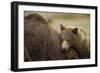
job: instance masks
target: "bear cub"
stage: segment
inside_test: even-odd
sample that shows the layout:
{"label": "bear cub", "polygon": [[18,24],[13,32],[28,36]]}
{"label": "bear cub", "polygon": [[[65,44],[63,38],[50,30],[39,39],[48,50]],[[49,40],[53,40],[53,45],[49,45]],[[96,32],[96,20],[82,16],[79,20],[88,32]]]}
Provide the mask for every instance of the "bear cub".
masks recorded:
{"label": "bear cub", "polygon": [[[60,28],[61,27],[60,37],[61,36],[63,40],[62,44],[62,48],[66,50],[65,56],[67,57],[65,58],[71,58],[72,55],[75,54],[75,57],[74,58],[78,59],[76,58],[82,59],[86,59],[90,58],[90,46],[89,37],[86,33],[84,29],[75,27],[76,26],[71,27],[73,26],[68,26],[66,27],[61,24]],[[69,54],[68,50],[69,52],[70,50],[71,54]]]}

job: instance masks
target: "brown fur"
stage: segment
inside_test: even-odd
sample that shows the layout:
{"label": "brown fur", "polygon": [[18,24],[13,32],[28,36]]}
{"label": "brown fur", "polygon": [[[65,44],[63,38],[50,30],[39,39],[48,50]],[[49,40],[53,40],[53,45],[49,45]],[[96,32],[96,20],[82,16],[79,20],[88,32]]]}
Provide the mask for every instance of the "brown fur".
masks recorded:
{"label": "brown fur", "polygon": [[[84,30],[81,29],[81,30],[76,27],[76,28],[67,27],[67,28],[62,25],[61,26],[61,33],[60,34],[63,39],[64,40],[68,43],[66,44],[68,48],[66,48],[70,50],[71,49],[76,49],[76,51],[79,55],[80,60],[81,59],[85,59],[90,58],[90,43],[88,41],[90,40],[87,40],[86,34]],[[69,55],[70,56],[65,56],[68,57],[73,55],[71,54]],[[66,53],[68,54],[68,52]],[[74,51],[73,53],[75,53]],[[84,31],[84,32],[83,33],[83,31]],[[83,34],[84,34],[84,35],[83,36]],[[70,48],[71,47],[73,48]]]}
{"label": "brown fur", "polygon": [[57,32],[58,31],[56,31],[48,25],[48,23],[44,17],[39,14],[33,13],[35,14],[29,14],[29,15],[24,17],[24,47],[26,51],[23,53],[25,53],[24,56],[24,61],[35,61],[50,60],[58,60],[62,59],[62,55],[60,51],[61,49],[61,40],[62,42],[61,38]]}
{"label": "brown fur", "polygon": [[71,47],[67,50],[65,49],[62,50],[63,58],[69,60],[75,59],[79,59],[79,54],[75,48]]}

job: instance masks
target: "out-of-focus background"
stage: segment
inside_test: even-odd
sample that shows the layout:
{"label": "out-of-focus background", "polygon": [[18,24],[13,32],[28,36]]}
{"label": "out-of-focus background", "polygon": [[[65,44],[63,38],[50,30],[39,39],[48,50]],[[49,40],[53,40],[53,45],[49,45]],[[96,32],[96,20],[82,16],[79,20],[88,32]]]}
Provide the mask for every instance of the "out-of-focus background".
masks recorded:
{"label": "out-of-focus background", "polygon": [[84,28],[84,30],[88,33],[86,34],[90,35],[90,14],[76,13],[59,13],[55,12],[57,13],[51,12],[53,13],[49,12],[40,12],[28,11],[24,11],[24,15],[26,16],[33,13],[37,13],[41,15],[47,19],[49,23],[49,25],[59,32],[60,30],[60,24],[62,24],[67,27],[68,26],[74,26]]}

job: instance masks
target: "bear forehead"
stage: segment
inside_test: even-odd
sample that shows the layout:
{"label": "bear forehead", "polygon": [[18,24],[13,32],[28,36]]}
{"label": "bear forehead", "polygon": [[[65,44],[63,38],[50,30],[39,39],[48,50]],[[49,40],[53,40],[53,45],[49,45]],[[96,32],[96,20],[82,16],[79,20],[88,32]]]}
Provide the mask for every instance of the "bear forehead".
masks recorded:
{"label": "bear forehead", "polygon": [[67,28],[63,30],[62,33],[63,33],[66,34],[64,33],[69,34],[73,34],[72,31],[74,29],[70,28]]}
{"label": "bear forehead", "polygon": [[68,31],[66,30],[64,31],[62,31],[61,34],[62,37],[68,39],[68,38],[72,38],[76,36],[71,32],[73,31],[69,30]]}
{"label": "bear forehead", "polygon": [[79,33],[75,34],[72,32],[73,28],[66,28],[65,30],[61,31],[61,35],[62,37],[67,39],[72,38],[77,38],[75,37],[79,38]]}

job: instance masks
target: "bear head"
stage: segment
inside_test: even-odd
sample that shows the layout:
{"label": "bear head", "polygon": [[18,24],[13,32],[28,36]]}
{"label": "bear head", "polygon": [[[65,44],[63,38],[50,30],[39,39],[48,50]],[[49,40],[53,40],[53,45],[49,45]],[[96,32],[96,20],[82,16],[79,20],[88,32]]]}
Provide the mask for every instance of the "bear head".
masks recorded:
{"label": "bear head", "polygon": [[64,27],[62,24],[60,27],[61,33],[60,31],[60,36],[61,36],[63,40],[62,44],[62,48],[67,50],[71,47],[77,47],[79,44],[81,37],[80,39],[79,29],[76,27]]}

